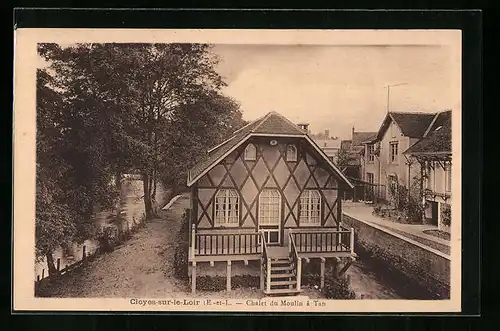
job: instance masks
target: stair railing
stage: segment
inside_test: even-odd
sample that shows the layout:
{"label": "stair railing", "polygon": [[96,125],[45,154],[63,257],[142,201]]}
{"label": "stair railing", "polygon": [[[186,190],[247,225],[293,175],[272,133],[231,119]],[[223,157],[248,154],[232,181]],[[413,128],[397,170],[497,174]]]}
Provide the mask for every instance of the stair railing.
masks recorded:
{"label": "stair railing", "polygon": [[294,267],[293,272],[296,277],[296,285],[297,291],[300,291],[301,285],[301,276],[302,262],[295,244],[294,235],[293,237],[292,232],[290,229],[289,236],[289,257],[291,262],[293,266]]}
{"label": "stair railing", "polygon": [[261,253],[262,251],[261,263],[261,267],[265,276],[265,286],[268,293],[270,291],[271,275],[271,259],[268,255],[268,250],[265,238],[264,232],[260,230]]}

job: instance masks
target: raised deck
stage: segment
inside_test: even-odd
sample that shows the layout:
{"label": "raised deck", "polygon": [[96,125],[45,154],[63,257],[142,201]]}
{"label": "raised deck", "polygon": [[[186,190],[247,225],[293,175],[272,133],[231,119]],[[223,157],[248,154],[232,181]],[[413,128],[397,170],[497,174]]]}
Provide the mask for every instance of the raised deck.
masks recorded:
{"label": "raised deck", "polygon": [[[215,262],[227,262],[227,291],[231,290],[231,262],[236,261],[242,261],[247,265],[249,261],[261,260],[261,288],[267,295],[292,295],[300,293],[301,285],[302,261],[309,263],[311,259],[319,259],[321,263],[321,288],[324,284],[325,264],[327,258],[334,259],[339,266],[338,271],[339,275],[343,274],[355,259],[354,247],[354,230],[341,227],[337,229],[316,229],[295,231],[289,230],[286,242],[281,245],[267,245],[263,233],[253,232],[218,233],[215,231],[198,233],[193,226],[190,238],[190,246],[188,260],[192,267],[191,277],[192,281],[192,291],[196,291],[196,263],[209,263],[213,266]],[[345,261],[341,268],[340,261]]]}

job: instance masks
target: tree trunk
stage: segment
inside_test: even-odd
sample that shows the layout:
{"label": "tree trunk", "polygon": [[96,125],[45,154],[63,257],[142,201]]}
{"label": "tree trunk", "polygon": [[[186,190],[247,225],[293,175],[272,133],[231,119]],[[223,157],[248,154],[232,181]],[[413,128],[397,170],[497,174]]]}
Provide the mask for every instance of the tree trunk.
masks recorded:
{"label": "tree trunk", "polygon": [[143,196],[144,201],[145,209],[146,220],[151,220],[153,217],[152,205],[151,196],[151,188],[149,184],[150,182],[149,176],[147,172],[144,172],[142,175],[143,184],[144,198]]}
{"label": "tree trunk", "polygon": [[122,184],[121,177],[122,175],[120,171],[119,171],[115,173],[115,184],[117,188],[121,195]]}
{"label": "tree trunk", "polygon": [[52,253],[48,253],[47,255],[46,253],[46,260],[48,268],[48,272],[49,276],[55,275],[59,273],[58,272],[55,266],[54,259]]}

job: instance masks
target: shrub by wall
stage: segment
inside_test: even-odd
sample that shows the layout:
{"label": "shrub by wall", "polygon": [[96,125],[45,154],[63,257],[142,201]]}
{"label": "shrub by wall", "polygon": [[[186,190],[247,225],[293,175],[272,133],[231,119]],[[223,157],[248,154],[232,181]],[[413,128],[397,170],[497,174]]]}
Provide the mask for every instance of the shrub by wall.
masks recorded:
{"label": "shrub by wall", "polygon": [[[197,290],[202,291],[213,292],[226,291],[226,277],[220,276],[197,276]],[[244,288],[260,288],[260,278],[255,276],[247,275],[236,275],[231,278],[231,289]]]}
{"label": "shrub by wall", "polygon": [[174,275],[179,279],[184,280],[188,280],[188,262],[189,240],[189,220],[187,212],[185,212],[182,218],[181,222],[181,226],[178,232],[178,240],[174,255]]}
{"label": "shrub by wall", "polygon": [[325,285],[322,291],[327,299],[336,299],[340,300],[355,299],[356,297],[355,293],[352,289],[350,283],[350,278],[348,275],[344,275],[341,277],[336,277],[331,269],[326,272],[325,277]]}

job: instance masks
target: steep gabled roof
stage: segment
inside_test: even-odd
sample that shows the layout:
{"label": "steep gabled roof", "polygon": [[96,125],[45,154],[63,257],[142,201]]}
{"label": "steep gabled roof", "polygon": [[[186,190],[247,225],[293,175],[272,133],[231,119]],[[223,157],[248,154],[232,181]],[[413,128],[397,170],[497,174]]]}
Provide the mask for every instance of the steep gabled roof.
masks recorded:
{"label": "steep gabled roof", "polygon": [[405,154],[417,155],[430,154],[447,154],[451,153],[451,111],[445,111],[437,114],[435,119],[426,136],[413,145],[403,153]]}
{"label": "steep gabled roof", "polygon": [[207,155],[188,172],[187,185],[190,186],[239,146],[252,136],[276,136],[297,137],[306,139],[324,159],[346,184],[352,188],[354,187],[345,176],[328,158],[325,152],[308,136],[307,132],[303,130],[283,116],[278,113],[273,111],[241,128],[233,133],[233,135],[222,143],[209,150]]}
{"label": "steep gabled roof", "polygon": [[354,131],[352,137],[352,146],[360,146],[364,143],[362,142],[368,141],[373,139],[377,136],[377,132],[358,132]]}
{"label": "steep gabled roof", "polygon": [[403,135],[412,138],[422,138],[427,129],[431,123],[436,113],[403,112],[389,112],[386,116],[377,134],[377,139],[380,140],[389,126],[392,119],[400,129]]}

